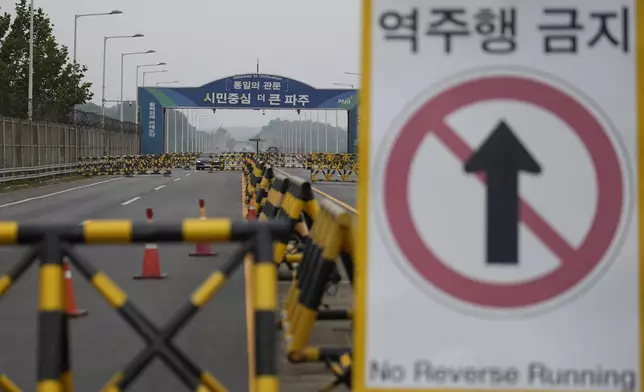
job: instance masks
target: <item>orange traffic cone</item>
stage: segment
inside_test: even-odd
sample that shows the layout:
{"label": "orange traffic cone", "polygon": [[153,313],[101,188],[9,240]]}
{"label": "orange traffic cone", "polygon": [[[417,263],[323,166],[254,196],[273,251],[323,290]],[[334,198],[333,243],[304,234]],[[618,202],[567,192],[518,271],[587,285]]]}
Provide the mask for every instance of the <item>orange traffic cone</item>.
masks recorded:
{"label": "orange traffic cone", "polygon": [[[197,242],[196,245],[195,252],[189,254],[189,256],[196,257],[216,256],[219,253],[215,252],[212,252],[210,243],[204,242]],[[200,219],[206,219],[205,208],[205,201],[202,199],[199,200],[200,215]]]}
{"label": "orange traffic cone", "polygon": [[248,207],[247,215],[246,217],[248,221],[253,221],[257,220],[256,210],[254,205],[252,205]]}
{"label": "orange traffic cone", "polygon": [[65,312],[67,316],[74,318],[79,317],[83,317],[88,315],[88,310],[82,309],[78,309],[76,305],[74,289],[73,286],[71,268],[69,262],[65,257],[63,260],[63,266],[65,285]]}
{"label": "orange traffic cone", "polygon": [[[158,249],[157,244],[149,243],[145,245],[144,257],[142,267],[142,273],[133,277],[133,279],[163,279],[167,277],[167,274],[161,272]],[[153,214],[152,208],[147,208],[146,213],[149,222],[152,222]]]}

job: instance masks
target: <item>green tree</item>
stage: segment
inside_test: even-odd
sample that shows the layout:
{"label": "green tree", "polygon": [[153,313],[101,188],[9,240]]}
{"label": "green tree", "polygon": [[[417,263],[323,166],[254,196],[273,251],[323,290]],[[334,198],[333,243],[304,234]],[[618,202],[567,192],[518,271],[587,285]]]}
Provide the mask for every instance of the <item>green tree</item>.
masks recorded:
{"label": "green tree", "polygon": [[[59,44],[53,34],[53,24],[42,8],[36,8],[34,14],[34,65],[33,96],[34,118],[53,121],[64,121],[73,107],[86,102],[92,98],[91,83],[82,81],[87,68],[69,61],[68,47]],[[0,114],[17,117],[27,117],[28,103],[30,8],[27,4],[27,0],[17,0],[14,19],[7,12],[0,16]]]}

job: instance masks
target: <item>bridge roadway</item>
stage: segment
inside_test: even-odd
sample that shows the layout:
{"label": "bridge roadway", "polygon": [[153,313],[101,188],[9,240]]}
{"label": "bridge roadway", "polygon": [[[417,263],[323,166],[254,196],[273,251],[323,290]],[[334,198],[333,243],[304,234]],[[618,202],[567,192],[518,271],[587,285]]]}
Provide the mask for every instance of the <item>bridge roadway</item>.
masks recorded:
{"label": "bridge roadway", "polygon": [[[102,177],[17,191],[0,195],[0,220],[14,220],[24,223],[79,223],[94,219],[127,219],[145,221],[145,208],[153,207],[155,221],[174,221],[198,216],[198,199],[205,199],[207,216],[241,219],[241,173],[219,172],[213,173],[177,170],[172,177],[152,176],[139,176],[132,178]],[[201,281],[231,255],[236,244],[212,244],[219,256],[212,258],[192,258],[187,255],[195,248],[190,244],[164,244],[159,247],[161,268],[169,277],[164,280],[137,281],[131,278],[141,271],[143,247],[139,245],[113,246],[80,246],[79,252],[96,267],[106,272],[153,321],[161,325],[183,304]],[[245,280],[242,266],[205,308],[175,338],[176,344],[200,366],[210,371],[232,392],[248,390],[248,371]],[[78,307],[89,310],[88,317],[71,320],[71,354],[76,391],[98,391],[115,373],[123,368],[144,346],[143,342],[80,274],[74,272],[74,285]],[[35,385],[37,321],[37,270],[34,265],[8,292],[0,302],[0,372],[7,374],[25,391],[33,391]],[[187,390],[160,360],[156,359],[127,390],[165,392]],[[318,185],[320,190],[346,203],[355,204],[354,186],[348,185]],[[25,248],[0,246],[0,272],[4,272],[17,262]]]}

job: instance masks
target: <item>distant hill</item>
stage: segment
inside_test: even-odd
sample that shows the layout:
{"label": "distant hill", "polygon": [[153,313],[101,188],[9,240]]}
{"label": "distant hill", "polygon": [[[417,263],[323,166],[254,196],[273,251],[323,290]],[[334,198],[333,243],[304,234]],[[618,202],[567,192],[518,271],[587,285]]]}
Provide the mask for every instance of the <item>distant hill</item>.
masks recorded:
{"label": "distant hill", "polygon": [[300,136],[297,140],[300,151],[310,151],[312,147],[314,152],[324,152],[328,149],[329,152],[335,152],[337,144],[339,153],[343,153],[347,151],[346,141],[347,139],[347,133],[345,129],[320,122],[310,121],[295,121],[276,119],[270,121],[267,125],[263,126],[257,136],[265,141],[260,144],[260,149],[265,149],[271,146],[279,146],[283,135],[282,131],[287,128],[290,129],[296,129],[300,132]]}

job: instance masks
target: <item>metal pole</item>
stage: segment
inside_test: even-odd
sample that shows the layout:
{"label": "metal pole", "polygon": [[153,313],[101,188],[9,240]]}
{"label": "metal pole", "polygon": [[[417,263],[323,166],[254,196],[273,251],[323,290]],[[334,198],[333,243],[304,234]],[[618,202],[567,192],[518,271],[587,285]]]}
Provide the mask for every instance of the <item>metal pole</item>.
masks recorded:
{"label": "metal pole", "polygon": [[173,130],[174,136],[174,151],[175,153],[178,152],[177,141],[177,110],[175,109],[173,109],[174,117],[174,126]]}
{"label": "metal pole", "polygon": [[73,62],[76,63],[77,55],[76,57],[77,51],[77,27],[79,16],[77,15],[75,15],[74,28],[74,32],[73,51]]}
{"label": "metal pole", "polygon": [[316,152],[320,152],[320,140],[319,136],[320,131],[319,114],[319,110],[316,109]]}
{"label": "metal pole", "polygon": [[102,76],[101,110],[101,114],[102,116],[101,120],[102,128],[104,128],[105,120],[105,88],[106,66],[106,45],[108,38],[109,37],[104,37],[103,53]]}
{"label": "metal pole", "polygon": [[184,153],[184,145],[185,141],[184,134],[184,130],[185,116],[183,115],[183,111],[181,111],[182,116],[181,117],[181,152]]}
{"label": "metal pole", "polygon": [[124,120],[124,112],[123,114],[124,108],[123,94],[124,84],[124,59],[125,55],[121,52],[121,66],[120,73],[121,71],[120,84],[120,120],[122,124]]}
{"label": "metal pole", "polygon": [[164,152],[167,153],[169,152],[169,111],[165,109],[163,109],[164,115],[164,125],[165,145]]}
{"label": "metal pole", "polygon": [[326,152],[330,151],[328,149],[328,110],[325,110],[325,148],[325,152]]}
{"label": "metal pole", "polygon": [[301,132],[300,134],[301,128],[301,118],[298,114],[298,124],[295,130],[295,140],[296,146],[295,144],[296,153],[299,153],[299,143],[301,140]]}
{"label": "metal pole", "polygon": [[289,152],[291,152],[291,154],[294,150],[294,127],[295,123],[291,123],[289,129]]}
{"label": "metal pole", "polygon": [[135,123],[137,126],[136,128],[138,129],[139,112],[138,105],[138,86],[139,66],[137,66],[136,69],[136,75],[135,80],[136,78],[135,98]]}
{"label": "metal pole", "polygon": [[309,121],[308,126],[309,146],[309,153],[313,153],[313,136],[314,132],[313,125],[313,119],[312,112],[308,112]]}
{"label": "metal pole", "polygon": [[28,117],[29,121],[33,121],[33,86],[34,82],[33,78],[34,70],[34,0],[31,0],[30,19],[30,25],[29,48],[29,69],[28,92]]}
{"label": "metal pole", "polygon": [[339,125],[338,119],[339,111],[337,111],[335,112],[336,122],[335,128],[336,134],[336,153],[339,153],[339,132],[338,123]]}

